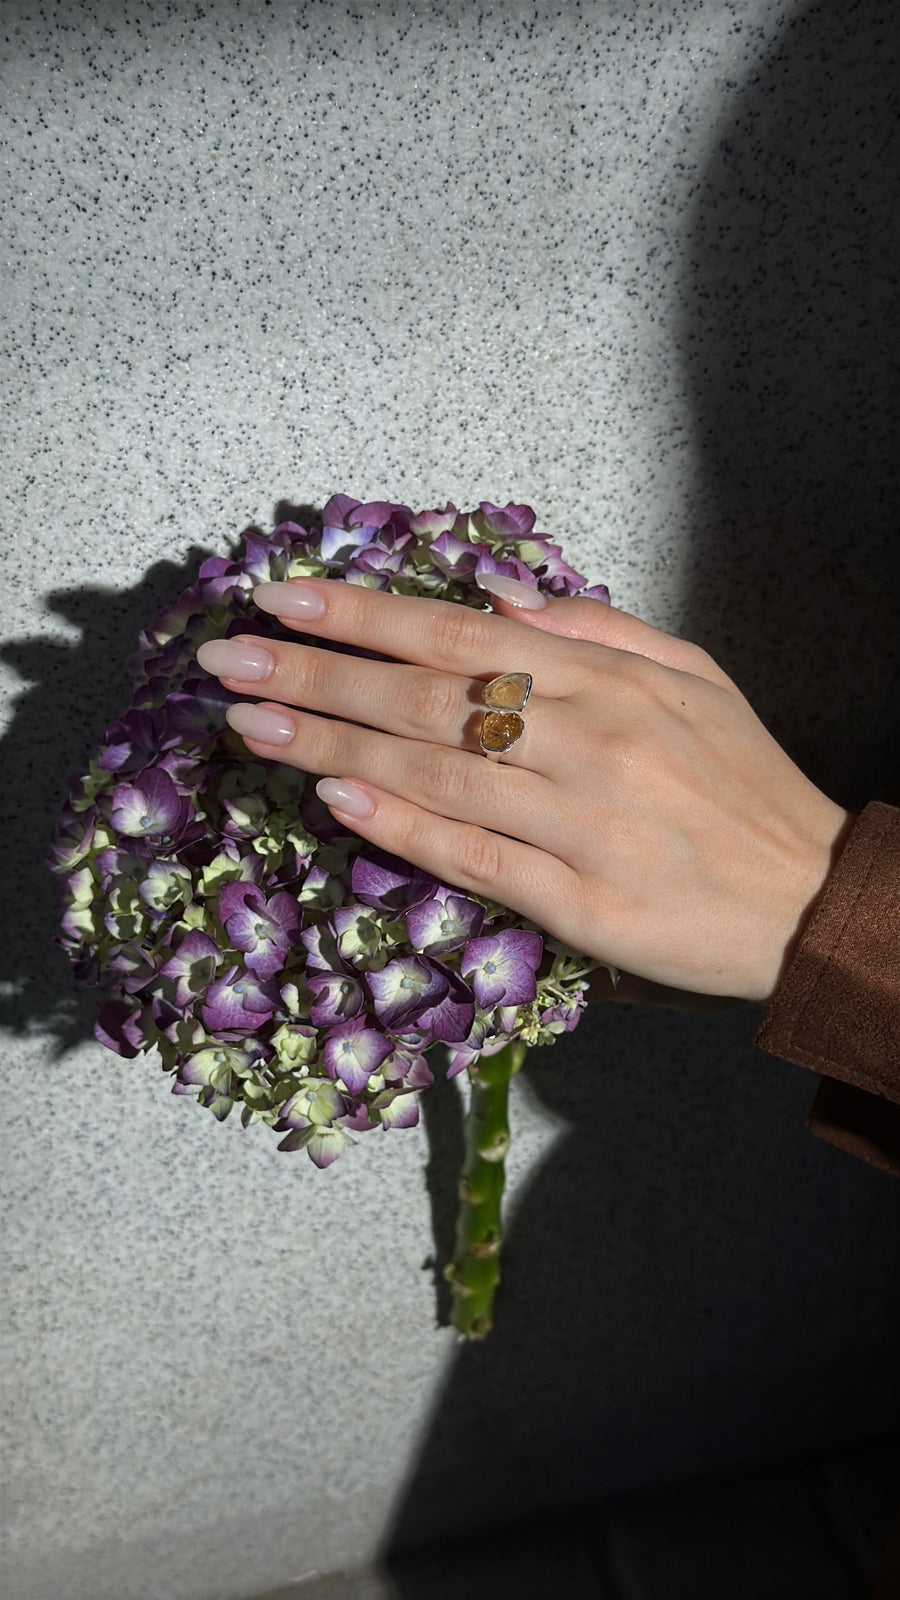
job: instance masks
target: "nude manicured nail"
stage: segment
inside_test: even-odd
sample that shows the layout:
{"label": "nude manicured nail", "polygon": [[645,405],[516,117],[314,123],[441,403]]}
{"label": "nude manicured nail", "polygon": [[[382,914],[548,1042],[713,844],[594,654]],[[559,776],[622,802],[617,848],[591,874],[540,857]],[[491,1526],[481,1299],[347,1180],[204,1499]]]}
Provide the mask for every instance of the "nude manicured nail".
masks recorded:
{"label": "nude manicured nail", "polygon": [[506,575],[491,573],[485,573],[477,576],[476,580],[479,586],[491,595],[521,609],[537,610],[547,605],[547,599],[540,591],[525,583]]}
{"label": "nude manicured nail", "polygon": [[299,581],[288,581],[280,583],[272,582],[260,584],[253,591],[253,602],[265,612],[293,621],[318,619],[325,611],[325,599],[321,592]]}
{"label": "nude manicured nail", "polygon": [[274,745],[284,745],[295,737],[296,725],[288,712],[267,706],[245,703],[227,706],[226,718],[230,726],[243,737]]}
{"label": "nude manicured nail", "polygon": [[218,639],[205,642],[197,650],[197,658],[203,669],[215,675],[250,682],[263,681],[272,674],[275,664],[273,656],[262,645],[241,640]]}
{"label": "nude manicured nail", "polygon": [[333,809],[359,819],[369,816],[374,809],[374,803],[368,793],[350,781],[330,778],[323,778],[316,784],[316,792],[326,805]]}

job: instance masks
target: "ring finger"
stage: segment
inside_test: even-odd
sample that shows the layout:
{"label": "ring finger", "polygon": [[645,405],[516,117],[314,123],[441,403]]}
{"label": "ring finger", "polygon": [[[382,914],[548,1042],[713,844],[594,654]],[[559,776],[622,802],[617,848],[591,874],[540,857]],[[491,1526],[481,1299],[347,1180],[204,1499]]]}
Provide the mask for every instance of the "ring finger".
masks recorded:
{"label": "ring finger", "polygon": [[505,769],[465,750],[410,738],[403,739],[352,723],[320,717],[276,703],[240,704],[229,706],[226,715],[230,726],[244,738],[252,752],[319,776],[340,775],[341,779],[372,785],[436,815],[485,828],[553,851],[553,841],[558,831],[559,795],[552,780],[526,768]]}

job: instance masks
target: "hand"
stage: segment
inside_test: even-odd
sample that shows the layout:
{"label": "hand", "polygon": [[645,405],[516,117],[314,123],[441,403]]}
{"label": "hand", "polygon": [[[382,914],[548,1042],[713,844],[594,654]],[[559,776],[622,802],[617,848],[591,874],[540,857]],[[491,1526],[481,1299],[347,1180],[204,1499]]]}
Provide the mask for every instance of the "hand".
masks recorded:
{"label": "hand", "polygon": [[[362,647],[393,659],[382,662],[249,636],[202,645],[198,660],[236,693],[269,696],[262,704],[230,706],[227,719],[253,753],[327,777],[318,790],[337,818],[360,835],[450,884],[513,908],[574,949],[656,984],[706,995],[767,1001],[851,822],[848,814],[818,791],[772,739],[737,688],[705,653],[597,600],[549,600],[505,579],[493,614],[441,601],[395,596],[332,579],[263,585],[254,596],[261,607],[305,634]],[[501,673],[523,671],[534,676],[523,735],[498,764],[480,754],[481,685]]]}

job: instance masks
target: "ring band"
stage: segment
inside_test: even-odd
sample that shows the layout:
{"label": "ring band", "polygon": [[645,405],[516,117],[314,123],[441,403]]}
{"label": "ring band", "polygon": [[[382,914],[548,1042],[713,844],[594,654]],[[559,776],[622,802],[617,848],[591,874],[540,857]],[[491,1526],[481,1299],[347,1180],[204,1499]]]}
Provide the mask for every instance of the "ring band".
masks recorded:
{"label": "ring band", "polygon": [[482,699],[487,709],[483,715],[480,733],[480,749],[487,759],[498,762],[522,736],[525,726],[521,713],[527,703],[532,687],[532,677],[528,673],[514,672],[500,675],[483,686]]}

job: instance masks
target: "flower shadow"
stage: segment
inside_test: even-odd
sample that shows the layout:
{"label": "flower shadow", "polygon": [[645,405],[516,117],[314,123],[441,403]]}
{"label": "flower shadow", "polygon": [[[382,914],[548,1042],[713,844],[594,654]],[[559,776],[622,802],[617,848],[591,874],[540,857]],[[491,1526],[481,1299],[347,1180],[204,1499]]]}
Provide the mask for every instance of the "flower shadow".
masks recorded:
{"label": "flower shadow", "polygon": [[96,998],[73,983],[68,958],[53,942],[57,926],[56,887],[46,861],[70,774],[83,772],[101,744],[104,731],[122,712],[131,698],[125,663],[137,647],[139,631],[193,581],[208,551],[194,547],[181,563],[159,561],[133,586],[121,592],[96,586],[52,591],[46,598],[47,610],[81,635],[72,643],[48,635],[5,642],[0,657],[24,681],[12,719],[0,743],[0,763],[5,776],[0,811],[4,843],[4,886],[0,904],[0,1024],[17,1035],[40,1034],[54,1044],[56,1057],[92,1034]]}

